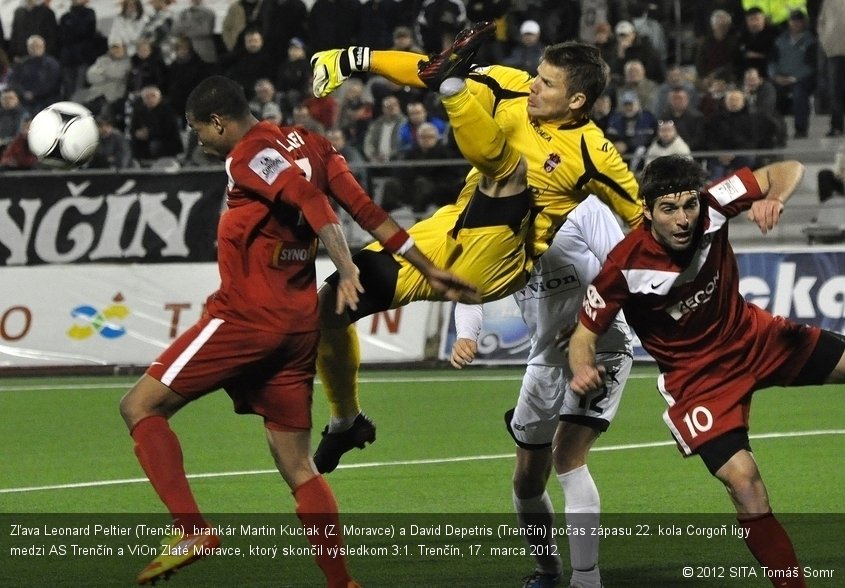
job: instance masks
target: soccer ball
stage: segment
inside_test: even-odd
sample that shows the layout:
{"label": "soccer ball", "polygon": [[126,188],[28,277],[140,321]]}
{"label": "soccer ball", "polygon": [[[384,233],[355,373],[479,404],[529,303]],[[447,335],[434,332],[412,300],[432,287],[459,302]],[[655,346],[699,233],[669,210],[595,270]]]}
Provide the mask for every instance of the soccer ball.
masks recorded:
{"label": "soccer ball", "polygon": [[99,141],[98,127],[94,117],[88,109],[74,102],[64,101],[52,104],[35,115],[31,121],[28,133],[28,145],[33,154],[45,165],[63,169],[70,169],[81,166],[93,156]]}

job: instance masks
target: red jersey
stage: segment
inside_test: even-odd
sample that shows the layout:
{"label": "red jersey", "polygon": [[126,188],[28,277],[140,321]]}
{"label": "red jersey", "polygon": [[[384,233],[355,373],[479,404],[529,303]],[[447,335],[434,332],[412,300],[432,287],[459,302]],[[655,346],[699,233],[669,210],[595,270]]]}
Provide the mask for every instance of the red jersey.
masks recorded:
{"label": "red jersey", "polygon": [[300,129],[289,129],[285,132],[271,122],[261,122],[250,129],[227,157],[225,166],[228,177],[227,192],[227,209],[221,216],[218,228],[218,258],[221,286],[207,301],[209,315],[260,330],[296,333],[318,330],[315,259],[317,251],[316,232],[326,224],[338,222],[327,198],[317,188],[327,186],[336,164],[326,157],[324,139]]}
{"label": "red jersey", "polygon": [[728,239],[728,219],[748,209],[754,201],[764,197],[751,169],[745,168],[705,189],[702,194],[699,225],[693,246],[684,252],[670,252],[657,242],[645,226],[632,231],[610,253],[601,271],[589,289],[580,316],[581,322],[594,333],[602,333],[609,328],[619,309],[624,310],[627,321],[637,334],[643,346],[657,362],[665,378],[660,387],[677,397],[693,388],[701,391],[723,385],[735,374],[753,375],[752,370],[767,371],[784,360],[783,356],[766,358],[767,363],[748,365],[747,359],[751,349],[758,344],[771,316],[745,301],[739,292],[739,275],[734,254]]}
{"label": "red jersey", "polygon": [[304,171],[307,179],[346,210],[361,228],[370,232],[388,219],[388,214],[372,200],[368,193],[361,187],[350,171],[344,157],[338,152],[325,137],[308,131],[301,127],[280,126],[280,132],[289,138],[294,134],[300,137],[308,145],[308,152],[293,151],[297,156],[296,162]]}

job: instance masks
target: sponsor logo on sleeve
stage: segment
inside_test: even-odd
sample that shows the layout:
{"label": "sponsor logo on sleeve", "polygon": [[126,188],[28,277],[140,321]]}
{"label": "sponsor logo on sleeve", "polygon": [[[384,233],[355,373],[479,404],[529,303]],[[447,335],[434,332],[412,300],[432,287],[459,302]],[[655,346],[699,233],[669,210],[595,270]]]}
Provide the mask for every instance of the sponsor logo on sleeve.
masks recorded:
{"label": "sponsor logo on sleeve", "polygon": [[740,178],[736,176],[732,176],[711,187],[708,191],[717,201],[722,207],[746,194],[747,190]]}
{"label": "sponsor logo on sleeve", "polygon": [[256,173],[259,177],[269,185],[272,185],[281,173],[292,166],[279,152],[271,148],[265,148],[258,152],[250,161],[248,165],[250,169]]}
{"label": "sponsor logo on sleeve", "polygon": [[584,311],[591,320],[596,320],[598,310],[606,308],[606,304],[594,285],[589,285],[584,300],[582,304]]}

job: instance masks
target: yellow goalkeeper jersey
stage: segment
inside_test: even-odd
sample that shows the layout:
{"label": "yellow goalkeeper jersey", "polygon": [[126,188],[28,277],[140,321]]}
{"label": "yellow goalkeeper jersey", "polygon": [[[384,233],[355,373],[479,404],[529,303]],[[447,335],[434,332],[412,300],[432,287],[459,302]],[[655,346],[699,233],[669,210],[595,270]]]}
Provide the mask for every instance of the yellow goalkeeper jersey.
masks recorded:
{"label": "yellow goalkeeper jersey", "polygon": [[[569,212],[591,193],[598,195],[630,228],[642,222],[642,206],[638,196],[638,182],[613,145],[593,122],[588,120],[569,126],[531,120],[527,114],[527,100],[533,78],[527,72],[502,66],[476,68],[467,83],[469,89],[502,129],[508,142],[527,159],[529,187],[533,193],[533,222],[527,241],[529,264],[546,250]],[[472,169],[456,203],[460,207],[466,206],[481,176],[478,170]]]}

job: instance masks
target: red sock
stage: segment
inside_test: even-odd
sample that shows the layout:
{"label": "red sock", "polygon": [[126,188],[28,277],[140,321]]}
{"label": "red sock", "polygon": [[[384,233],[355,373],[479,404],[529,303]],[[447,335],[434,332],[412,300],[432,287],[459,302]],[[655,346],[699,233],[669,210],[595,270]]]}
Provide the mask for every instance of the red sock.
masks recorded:
{"label": "red sock", "polygon": [[296,501],[296,512],[305,528],[316,527],[319,533],[307,534],[308,541],[317,548],[316,562],[326,576],[329,588],[346,588],[351,579],[347,568],[345,556],[339,554],[339,550],[343,545],[341,529],[339,521],[337,504],[331,489],[323,477],[318,474],[292,491]]}
{"label": "red sock", "polygon": [[155,490],[173,517],[175,525],[190,533],[194,527],[207,527],[208,525],[200,513],[188,483],[183,465],[183,455],[179,441],[164,417],[156,415],[144,418],[134,425],[130,433],[135,442],[135,454]]}
{"label": "red sock", "polygon": [[[771,512],[765,515],[749,520],[738,520],[741,527],[746,530],[747,535],[745,541],[750,551],[761,565],[766,567],[771,573],[770,580],[775,588],[807,588],[805,584],[793,546],[787,533]],[[783,577],[790,574],[798,577]]]}

